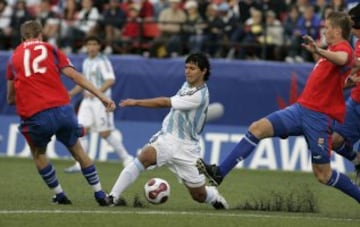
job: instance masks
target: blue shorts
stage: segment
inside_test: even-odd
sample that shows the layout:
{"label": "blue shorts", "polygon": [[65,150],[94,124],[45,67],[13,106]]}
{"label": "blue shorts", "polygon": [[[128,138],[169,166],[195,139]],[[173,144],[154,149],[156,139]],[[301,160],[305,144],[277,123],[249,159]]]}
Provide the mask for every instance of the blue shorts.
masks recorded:
{"label": "blue shorts", "polygon": [[346,112],[344,124],[343,124],[336,122],[334,127],[334,131],[341,135],[341,136],[348,141],[351,145],[352,147],[360,138],[360,104],[351,99],[351,97],[347,99],[346,108]]}
{"label": "blue shorts", "polygon": [[27,141],[30,145],[43,148],[47,146],[50,141],[52,136],[56,135],[57,140],[64,144],[66,147],[70,147],[74,146],[82,132],[82,127],[78,123],[75,113],[71,104],[63,106],[52,108],[37,113],[29,118],[23,119],[19,127],[19,131],[23,134]]}
{"label": "blue shorts", "polygon": [[297,103],[284,109],[274,112],[266,117],[272,124],[274,131],[274,136],[277,137],[285,138],[289,136],[296,136],[303,135],[307,141],[308,149],[311,151],[312,163],[321,164],[330,163],[330,153],[332,146],[332,141],[331,137],[333,130],[332,130],[335,122],[332,118],[325,114],[315,111],[306,108]]}

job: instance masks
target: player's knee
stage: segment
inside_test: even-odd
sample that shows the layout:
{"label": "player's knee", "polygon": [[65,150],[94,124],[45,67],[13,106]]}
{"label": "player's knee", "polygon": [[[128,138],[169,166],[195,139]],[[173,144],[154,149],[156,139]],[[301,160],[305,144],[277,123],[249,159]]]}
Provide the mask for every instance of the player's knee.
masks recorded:
{"label": "player's knee", "polygon": [[256,137],[260,139],[267,137],[272,136],[273,132],[271,124],[267,119],[263,118],[259,120],[252,123],[249,128],[248,130]]}
{"label": "player's knee", "polygon": [[333,133],[332,138],[332,145],[333,149],[338,149],[344,142],[344,138],[340,135],[336,133]]}
{"label": "player's knee", "polygon": [[323,184],[327,184],[328,183],[331,176],[331,172],[320,170],[314,169],[314,174],[315,176],[318,181],[319,182]]}

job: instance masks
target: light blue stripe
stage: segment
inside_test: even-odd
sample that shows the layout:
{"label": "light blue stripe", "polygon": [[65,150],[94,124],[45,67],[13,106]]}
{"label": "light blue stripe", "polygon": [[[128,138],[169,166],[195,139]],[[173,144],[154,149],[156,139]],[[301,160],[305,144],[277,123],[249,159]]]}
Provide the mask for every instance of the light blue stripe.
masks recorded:
{"label": "light blue stripe", "polygon": [[168,120],[169,122],[166,130],[169,134],[170,133],[173,131],[174,123],[174,112],[172,108],[169,114],[169,118]]}
{"label": "light blue stripe", "polygon": [[[185,132],[184,134],[185,126],[185,120],[183,116],[179,114],[178,117],[178,135],[180,139],[185,139]],[[189,113],[184,113],[187,114]]]}

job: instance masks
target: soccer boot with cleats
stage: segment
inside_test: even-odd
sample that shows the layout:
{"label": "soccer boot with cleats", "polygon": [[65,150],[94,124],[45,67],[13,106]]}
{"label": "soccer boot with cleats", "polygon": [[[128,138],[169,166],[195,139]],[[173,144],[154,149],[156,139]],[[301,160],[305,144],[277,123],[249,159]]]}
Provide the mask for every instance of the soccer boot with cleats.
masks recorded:
{"label": "soccer boot with cleats", "polygon": [[205,163],[202,159],[198,159],[196,163],[196,166],[199,172],[200,173],[204,174],[209,180],[209,183],[214,186],[219,186],[223,180],[223,176],[220,174],[218,166],[214,165],[216,164],[210,165]]}
{"label": "soccer boot with cleats", "polygon": [[219,194],[218,195],[216,199],[212,204],[213,207],[218,210],[227,209],[229,209],[229,206],[227,202],[224,197]]}
{"label": "soccer boot with cleats", "polygon": [[72,203],[67,197],[67,196],[63,194],[61,195],[54,195],[52,199],[52,201],[54,204],[63,205],[71,205]]}
{"label": "soccer boot with cleats", "polygon": [[115,199],[116,198],[112,195],[109,195],[110,205],[108,205],[112,207],[117,206],[127,206],[127,204],[126,200],[120,197],[121,198]]}
{"label": "soccer boot with cleats", "polygon": [[105,192],[101,191],[97,191],[99,192],[95,192],[94,195],[97,202],[100,206],[111,206],[112,204],[111,200],[108,195]]}

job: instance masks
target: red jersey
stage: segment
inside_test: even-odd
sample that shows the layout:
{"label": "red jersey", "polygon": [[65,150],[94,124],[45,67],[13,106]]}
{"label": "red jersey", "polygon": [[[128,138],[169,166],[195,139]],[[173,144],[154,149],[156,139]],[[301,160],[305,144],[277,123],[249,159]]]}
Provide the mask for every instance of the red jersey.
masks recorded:
{"label": "red jersey", "polygon": [[327,50],[334,51],[340,51],[348,53],[348,60],[346,64],[342,66],[338,66],[324,58],[320,58],[310,74],[303,92],[297,101],[303,106],[312,110],[327,114],[332,118],[342,123],[344,121],[345,111],[345,103],[343,91],[345,80],[351,69],[353,62],[353,53],[350,45],[347,41],[343,41],[336,44],[329,46]]}
{"label": "red jersey", "polygon": [[[356,87],[354,87],[351,91],[351,98],[358,103],[360,103],[360,83],[358,83],[357,82]],[[355,56],[356,58],[360,58],[360,39],[356,42],[355,47]],[[358,71],[357,76],[360,76],[360,72],[359,73]]]}
{"label": "red jersey", "polygon": [[72,66],[71,62],[61,51],[47,43],[42,41],[32,40],[33,41],[22,42],[14,51],[7,65],[7,80],[14,80],[16,106],[17,112],[22,118],[27,118],[43,110],[59,106],[65,105],[70,103],[70,99],[67,91],[62,82],[60,70],[65,67]]}

